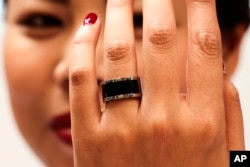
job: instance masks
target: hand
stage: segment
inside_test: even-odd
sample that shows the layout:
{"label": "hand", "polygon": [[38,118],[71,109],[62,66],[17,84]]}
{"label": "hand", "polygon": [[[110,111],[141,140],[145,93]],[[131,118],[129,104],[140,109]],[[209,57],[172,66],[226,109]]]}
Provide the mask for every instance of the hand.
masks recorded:
{"label": "hand", "polygon": [[188,32],[187,85],[187,94],[180,94],[179,87],[176,46],[176,29],[173,9],[171,0],[161,0],[157,1],[143,0],[144,30],[142,55],[137,55],[135,51],[135,41],[133,31],[132,18],[133,0],[108,0],[105,31],[104,52],[104,80],[121,77],[138,76],[137,59],[142,59],[142,83],[143,95],[141,99],[135,98],[107,102],[103,113],[101,110],[95,71],[95,52],[100,30],[100,19],[95,24],[82,26],[78,32],[74,46],[72,60],[70,67],[70,99],[72,119],[72,126],[75,166],[97,167],[167,167],[198,167],[202,166],[213,167],[229,167],[229,149],[244,149],[242,120],[239,100],[235,89],[229,81],[224,81],[222,73],[222,55],[221,38],[216,16],[214,0],[187,0],[188,16]]}

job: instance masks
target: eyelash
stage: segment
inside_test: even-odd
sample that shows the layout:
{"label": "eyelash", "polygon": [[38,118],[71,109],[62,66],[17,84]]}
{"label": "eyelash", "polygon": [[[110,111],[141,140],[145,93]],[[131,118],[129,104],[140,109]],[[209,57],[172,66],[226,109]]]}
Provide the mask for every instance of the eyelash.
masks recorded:
{"label": "eyelash", "polygon": [[63,22],[61,20],[54,16],[48,14],[36,13],[35,14],[31,14],[24,17],[18,21],[19,24],[26,27],[39,29],[44,28],[52,28],[61,27],[63,26]]}

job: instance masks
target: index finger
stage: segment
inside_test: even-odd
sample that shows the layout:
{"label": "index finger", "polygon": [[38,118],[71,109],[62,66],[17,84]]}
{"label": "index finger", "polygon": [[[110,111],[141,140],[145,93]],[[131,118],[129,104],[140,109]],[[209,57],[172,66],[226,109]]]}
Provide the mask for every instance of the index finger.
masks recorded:
{"label": "index finger", "polygon": [[[101,115],[99,101],[98,92],[98,88],[97,79],[95,71],[95,51],[100,31],[100,22],[98,18],[94,25],[87,25],[81,26],[77,34],[74,42],[73,53],[69,70],[70,80],[70,105],[72,124],[73,133],[73,137],[78,135],[75,133],[83,133],[89,135],[89,132],[93,132],[97,126],[99,122]],[[93,18],[89,17],[85,19],[85,23]],[[92,13],[90,16],[94,16]]]}

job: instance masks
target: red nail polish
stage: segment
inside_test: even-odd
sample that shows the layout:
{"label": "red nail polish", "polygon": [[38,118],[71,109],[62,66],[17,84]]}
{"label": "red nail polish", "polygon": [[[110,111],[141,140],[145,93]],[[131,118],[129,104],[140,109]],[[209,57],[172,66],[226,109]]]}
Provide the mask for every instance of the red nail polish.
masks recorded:
{"label": "red nail polish", "polygon": [[95,22],[96,22],[98,17],[97,16],[95,13],[90,13],[85,17],[83,25],[88,25],[95,24]]}

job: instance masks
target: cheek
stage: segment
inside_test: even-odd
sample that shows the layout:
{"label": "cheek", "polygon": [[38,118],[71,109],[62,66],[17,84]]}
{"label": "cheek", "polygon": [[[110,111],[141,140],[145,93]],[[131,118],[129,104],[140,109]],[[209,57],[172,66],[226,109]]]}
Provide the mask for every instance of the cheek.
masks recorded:
{"label": "cheek", "polygon": [[[24,137],[33,148],[35,147],[38,140],[36,136],[42,137],[40,136],[41,131],[39,126],[41,125],[41,120],[40,116],[41,116],[37,106],[39,106],[38,102],[40,98],[38,97],[44,86],[42,85],[46,83],[42,66],[43,64],[37,53],[32,45],[27,41],[22,39],[17,36],[9,35],[13,33],[10,33],[6,36],[4,52],[5,58],[5,66],[8,83],[11,97],[12,107],[17,124],[19,129]],[[31,124],[33,128],[38,129],[36,131],[32,130]]]}
{"label": "cheek", "polygon": [[62,44],[57,41],[41,43],[23,36],[15,34],[15,32],[8,32],[6,36],[4,49],[6,73],[11,97],[12,107],[17,125],[23,136],[35,151],[41,151],[41,148],[49,143],[47,139],[47,129],[43,127],[46,122],[47,114],[48,103],[45,101],[51,93],[51,88],[53,84],[53,71],[61,58],[62,46],[57,45],[56,43]]}
{"label": "cheek", "polygon": [[11,31],[6,34],[4,51],[5,59],[5,66],[10,95],[13,109],[15,117],[20,128],[26,137],[38,133],[33,131],[31,134],[29,129],[30,123],[34,123],[34,126],[38,126],[41,118],[42,112],[39,113],[42,102],[45,98],[48,87],[51,79],[51,73],[53,61],[45,50],[49,50],[46,45],[38,45],[36,42],[22,36],[14,35],[16,33]]}
{"label": "cheek", "polygon": [[37,43],[29,39],[22,38],[22,37],[18,38],[18,36],[14,37],[10,35],[6,37],[5,50],[5,64],[9,86],[11,93],[13,93],[25,96],[34,95],[38,94],[41,91],[47,86],[51,78],[51,74],[53,69],[53,65],[55,61],[53,57],[54,55],[48,52],[50,50],[49,45]]}

